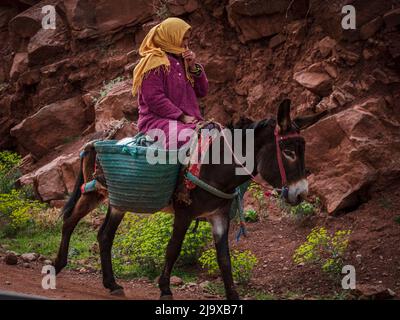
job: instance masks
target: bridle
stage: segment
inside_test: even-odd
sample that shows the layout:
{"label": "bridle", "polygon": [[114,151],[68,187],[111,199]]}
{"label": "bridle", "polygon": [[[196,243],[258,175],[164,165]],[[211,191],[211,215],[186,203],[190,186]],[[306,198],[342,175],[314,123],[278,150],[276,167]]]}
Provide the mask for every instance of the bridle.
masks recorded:
{"label": "bridle", "polygon": [[[280,135],[278,126],[276,126],[274,131],[277,159],[279,169],[281,178],[281,189],[277,188],[273,189],[281,193],[281,197],[287,198],[289,189],[287,183],[287,177],[285,168],[283,162],[282,158],[282,154],[279,142],[293,138],[299,138],[304,139],[300,133],[299,134],[299,130],[295,125],[296,132]],[[246,173],[250,176],[252,180],[263,186],[264,188],[269,189],[263,182],[257,182],[255,177],[237,158],[228,140],[227,139],[223,130],[225,128],[219,123],[214,122],[220,127],[221,133],[229,149],[233,156],[235,163],[243,168]]]}
{"label": "bridle", "polygon": [[[221,191],[211,186],[190,173],[191,172],[186,172],[186,178],[196,185],[220,198],[229,199],[236,199],[239,213],[240,223],[240,228],[236,238],[239,241],[241,234],[246,235],[245,221],[242,202],[243,194],[240,190],[240,187],[237,187],[234,193],[229,194]],[[279,134],[278,126],[276,127],[274,132],[277,155],[277,159],[282,182],[282,186],[281,189],[274,188],[277,192],[281,191],[281,197],[288,198],[288,190],[286,172],[283,164],[279,142],[287,139],[300,137],[303,138],[299,133],[298,127],[295,133],[291,133],[284,135]],[[222,136],[231,153],[236,164],[242,167],[246,173],[250,176],[253,181],[259,184],[267,190],[270,188],[263,182],[256,181],[256,177],[238,160],[231,145],[224,132],[224,127],[219,123],[214,121],[214,123],[218,125]],[[264,195],[268,197],[272,194],[264,190]]]}
{"label": "bridle", "polygon": [[282,135],[279,133],[279,129],[276,125],[274,132],[276,148],[278,166],[279,168],[281,179],[281,195],[286,198],[288,195],[287,177],[282,158],[282,154],[280,146],[280,141],[289,140],[287,139],[296,138],[300,138],[304,139],[300,134],[298,131],[291,133]]}

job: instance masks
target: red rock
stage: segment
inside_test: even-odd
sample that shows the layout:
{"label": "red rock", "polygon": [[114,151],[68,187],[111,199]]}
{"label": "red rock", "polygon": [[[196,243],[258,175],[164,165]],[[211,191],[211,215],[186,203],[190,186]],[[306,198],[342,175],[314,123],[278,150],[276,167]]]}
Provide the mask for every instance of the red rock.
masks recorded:
{"label": "red rock", "polygon": [[338,73],[337,69],[335,65],[327,62],[324,62],[323,65],[323,67],[326,72],[331,78],[336,79],[338,77]]}
{"label": "red rock", "polygon": [[286,37],[284,35],[280,34],[277,35],[272,37],[269,43],[269,47],[272,48],[274,48],[278,46],[286,41]]}
{"label": "red rock", "polygon": [[349,103],[355,100],[355,97],[343,89],[342,88],[336,87],[333,91],[331,95],[331,96],[338,104],[341,107],[348,103]]}
{"label": "red rock", "polygon": [[275,14],[266,16],[262,15],[254,16],[246,16],[238,14],[228,8],[228,19],[232,27],[236,27],[235,28],[239,35],[239,39],[243,44],[251,40],[254,40],[274,35],[279,33],[283,29],[284,25],[284,20],[281,14]]}
{"label": "red rock", "polygon": [[96,121],[95,130],[98,131],[102,131],[107,129],[113,121],[118,120],[125,119],[129,119],[132,121],[137,119],[137,99],[133,98],[131,93],[132,89],[132,80],[127,80],[116,84],[107,95],[107,96],[97,103],[95,107],[95,123]]}
{"label": "red rock", "polygon": [[5,118],[0,118],[0,138],[1,136],[0,145],[0,149],[5,150],[5,149],[9,149],[13,147],[15,147],[15,142],[12,138],[9,133],[11,128],[15,125],[15,120],[8,117],[3,117]]}
{"label": "red rock", "polygon": [[311,191],[320,195],[324,200],[329,213],[356,206],[367,199],[367,192],[371,185],[384,187],[393,179],[399,179],[400,151],[396,147],[400,142],[400,138],[394,128],[400,126],[400,121],[391,115],[390,108],[382,97],[371,97],[350,108],[324,119],[304,131],[304,135],[307,142],[306,163],[312,173],[309,177]]}
{"label": "red rock", "polygon": [[7,27],[8,24],[11,19],[18,14],[18,12],[17,8],[13,7],[0,7],[0,29]]}
{"label": "red rock", "polygon": [[33,36],[32,36],[28,45],[28,56],[30,65],[41,64],[47,60],[52,59],[57,55],[63,52],[67,43],[65,35],[60,29],[50,30],[41,29]]}
{"label": "red rock", "polygon": [[[166,4],[168,11],[171,16],[179,16],[186,13],[190,13],[193,12],[198,9],[198,1],[196,0],[167,0]],[[162,13],[164,9],[162,3],[159,9],[158,7],[158,15],[162,18],[163,18],[161,14]]]}
{"label": "red rock", "polygon": [[18,264],[18,258],[15,254],[11,253],[7,253],[4,259],[4,260],[7,265],[14,265]]}
{"label": "red rock", "polygon": [[358,53],[348,50],[341,46],[337,46],[337,53],[339,58],[343,60],[346,64],[350,66],[354,66],[359,60],[360,59],[360,55]]}
{"label": "red rock", "polygon": [[78,39],[83,39],[89,37],[94,37],[115,32],[127,26],[132,26],[149,21],[153,13],[152,1],[142,0],[125,0],[103,1],[69,0],[64,0],[62,8],[65,12],[68,22],[71,27],[73,36]]}
{"label": "red rock", "polygon": [[18,85],[21,86],[23,85],[30,86],[32,85],[40,82],[40,71],[37,69],[32,69],[30,70],[25,72],[19,77],[18,81]]}
{"label": "red rock", "polygon": [[184,8],[187,13],[191,13],[198,9],[198,1],[196,0],[188,0],[188,1],[184,6]]}
{"label": "red rock", "polygon": [[[28,38],[33,36],[37,32],[41,29],[41,22],[43,15],[41,11],[43,5],[38,4],[24,11],[13,18],[9,23],[9,30],[17,36],[24,38]],[[55,2],[53,0],[53,5]]]}
{"label": "red rock", "polygon": [[120,54],[122,55],[117,55],[113,56],[108,59],[108,68],[111,70],[115,70],[121,68],[122,68],[127,64],[128,60],[127,55],[125,54]]}
{"label": "red rock", "polygon": [[52,200],[63,200],[68,193],[72,192],[79,170],[80,164],[78,152],[59,156],[50,162],[33,172],[23,175],[17,182],[19,186],[31,185],[34,189],[35,193],[40,197],[42,201],[50,201],[51,206],[60,206],[62,202]]}
{"label": "red rock", "polygon": [[361,39],[365,40],[373,36],[383,25],[383,19],[380,17],[378,17],[363,25],[360,30],[360,35]]}
{"label": "red rock", "polygon": [[332,80],[330,76],[325,73],[320,73],[304,71],[300,71],[302,72],[295,73],[293,77],[294,80],[304,87],[308,89],[312,92],[320,96],[328,96],[332,89]]}
{"label": "red rock", "polygon": [[328,36],[319,41],[318,46],[320,52],[323,58],[325,58],[329,56],[332,52],[336,46],[336,41]]}
{"label": "red rock", "polygon": [[253,108],[262,106],[265,102],[266,98],[266,93],[263,85],[259,84],[250,89],[249,92],[247,99],[248,104],[249,108]]}
{"label": "red rock", "polygon": [[380,300],[393,299],[396,295],[391,289],[387,288],[382,285],[362,284],[357,284],[356,289],[353,290],[352,293],[354,295],[359,299],[364,300]]}
{"label": "red rock", "polygon": [[76,179],[77,179],[79,172],[80,164],[80,160],[78,156],[74,153],[70,154],[64,156],[66,157],[61,158],[59,164],[62,174],[63,182],[66,188],[68,193],[70,193],[73,191]]}
{"label": "red rock", "polygon": [[396,8],[386,13],[383,17],[383,19],[385,22],[386,27],[389,28],[389,29],[394,27],[400,25],[400,8]]}
{"label": "red rock", "polygon": [[63,1],[60,5],[60,9],[64,11],[72,34],[75,38],[80,39],[88,37],[96,34],[96,19],[95,2],[91,1],[73,0]]}
{"label": "red rock", "polygon": [[170,280],[170,284],[176,286],[182,285],[184,283],[182,279],[176,276],[171,276]]}
{"label": "red rock", "polygon": [[254,0],[250,1],[242,0],[230,0],[229,3],[229,8],[234,12],[239,14],[248,16],[267,15],[286,12],[290,2],[289,0],[277,1],[272,1]]}
{"label": "red rock", "polygon": [[65,205],[67,201],[65,200],[51,200],[49,203],[51,207],[58,208],[63,208]]}
{"label": "red rock", "polygon": [[55,147],[64,143],[68,137],[75,136],[79,136],[89,123],[91,119],[87,119],[85,107],[81,97],[77,96],[72,98],[54,103],[46,106],[11,129],[11,135],[15,137],[20,145],[26,150],[30,151],[36,158],[42,157]]}
{"label": "red rock", "polygon": [[207,77],[210,82],[219,83],[224,83],[228,81],[233,80],[235,76],[236,63],[234,59],[230,58],[223,57],[216,55],[214,55],[210,58],[203,60],[208,62],[205,65],[205,69]]}
{"label": "red rock", "polygon": [[12,81],[14,81],[18,78],[21,73],[25,72],[28,68],[28,54],[25,52],[20,52],[15,54],[10,72],[10,76],[9,76]]}
{"label": "red rock", "polygon": [[126,137],[131,137],[137,134],[138,133],[138,129],[135,125],[135,124],[126,120],[121,120],[114,124],[114,127],[118,128],[115,131],[114,135],[112,135],[112,139],[120,140]]}
{"label": "red rock", "polygon": [[[149,30],[160,22],[157,21],[151,21],[142,25],[138,32],[135,33],[135,43],[139,44],[140,45],[143,40],[148,32],[151,31]],[[134,52],[130,52],[129,55],[128,59],[131,61],[136,60],[138,60],[140,57],[136,48],[134,51]],[[136,58],[135,56],[135,51],[136,53]]]}
{"label": "red rock", "polygon": [[[186,11],[184,7],[184,3],[180,4],[178,1],[174,0],[168,0],[166,4],[169,15],[170,14],[173,16],[178,16],[182,15],[187,12]],[[163,15],[165,9],[163,7],[161,3],[161,5],[157,10],[156,8],[156,13],[158,14],[161,19],[166,18]]]}
{"label": "red rock", "polygon": [[67,195],[67,191],[63,181],[62,173],[59,166],[59,157],[51,162],[42,167],[35,172],[34,177],[37,187],[37,192],[40,196],[42,201],[48,201],[56,199],[63,199]]}

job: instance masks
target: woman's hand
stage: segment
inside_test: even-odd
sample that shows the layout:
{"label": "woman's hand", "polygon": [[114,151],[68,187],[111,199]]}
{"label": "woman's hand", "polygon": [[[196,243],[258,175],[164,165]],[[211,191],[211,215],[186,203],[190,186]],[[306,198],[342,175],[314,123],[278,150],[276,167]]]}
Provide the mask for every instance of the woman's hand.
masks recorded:
{"label": "woman's hand", "polygon": [[195,117],[186,115],[182,115],[178,120],[179,120],[184,123],[187,124],[193,124],[198,122],[198,121]]}
{"label": "woman's hand", "polygon": [[195,63],[196,55],[194,52],[189,49],[183,53],[182,52],[182,56],[187,63],[190,69],[193,69],[195,67]]}

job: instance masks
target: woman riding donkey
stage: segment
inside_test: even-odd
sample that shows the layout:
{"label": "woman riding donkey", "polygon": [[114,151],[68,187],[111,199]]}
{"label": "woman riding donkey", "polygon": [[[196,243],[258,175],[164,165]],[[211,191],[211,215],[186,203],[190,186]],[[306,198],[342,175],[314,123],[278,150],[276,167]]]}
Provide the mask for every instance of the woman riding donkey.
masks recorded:
{"label": "woman riding donkey", "polygon": [[138,125],[140,132],[147,133],[157,129],[163,131],[165,138],[164,148],[180,148],[187,141],[179,141],[179,133],[185,129],[195,129],[197,124],[203,120],[197,99],[206,95],[208,91],[208,81],[202,65],[196,62],[196,54],[188,48],[191,30],[191,26],[179,18],[168,18],[151,29],[144,39],[139,49],[139,53],[142,57],[134,70],[133,87],[132,92],[134,96],[138,95],[139,113]]}
{"label": "woman riding donkey", "polygon": [[[226,293],[227,299],[239,299],[233,280],[229,249],[230,209],[234,198],[220,195],[233,196],[237,187],[257,176],[274,187],[288,190],[282,195],[289,204],[298,204],[308,191],[305,166],[305,141],[299,131],[318,121],[324,114],[318,114],[306,117],[298,117],[292,121],[290,117],[290,100],[285,99],[279,106],[276,119],[268,119],[239,126],[243,136],[233,137],[232,144],[244,141],[249,130],[254,134],[254,169],[246,175],[236,175],[237,163],[214,163],[202,165],[198,179],[213,187],[218,193],[199,187],[189,190],[190,204],[173,202],[174,220],[172,236],[166,249],[165,264],[158,281],[162,300],[172,298],[170,283],[171,272],[180,253],[185,235],[193,219],[204,218],[211,223],[218,261]],[[177,123],[176,137],[184,129],[194,129],[202,119],[196,98],[207,94],[208,84],[202,65],[195,63],[195,56],[190,50],[186,50],[190,27],[180,19],[171,18],[152,28],[139,49],[143,57],[135,69],[133,90],[133,94],[139,93],[139,128],[141,132],[146,133],[153,129],[159,129],[165,132],[167,147],[172,143],[169,128],[169,121]],[[67,264],[70,238],[79,221],[102,202],[107,197],[107,193],[96,190],[92,192],[81,192],[81,185],[92,180],[95,169],[96,152],[92,142],[85,147],[77,180],[70,198],[62,210],[63,218],[62,236],[59,251],[54,264],[58,274]],[[116,282],[112,266],[112,245],[116,231],[126,212],[109,204],[107,215],[99,231],[98,236],[104,287],[109,289],[111,294],[123,294],[123,288]],[[220,149],[215,151],[222,154],[225,147],[220,143]],[[178,146],[186,141],[178,141]]]}

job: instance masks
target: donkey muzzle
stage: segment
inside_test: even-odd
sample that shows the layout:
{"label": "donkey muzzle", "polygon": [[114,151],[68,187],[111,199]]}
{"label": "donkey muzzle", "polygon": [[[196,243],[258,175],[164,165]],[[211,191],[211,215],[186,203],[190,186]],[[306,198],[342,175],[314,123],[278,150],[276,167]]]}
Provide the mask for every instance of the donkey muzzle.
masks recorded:
{"label": "donkey muzzle", "polygon": [[308,183],[306,179],[302,179],[298,181],[289,185],[286,200],[292,205],[297,205],[307,196],[308,192]]}

